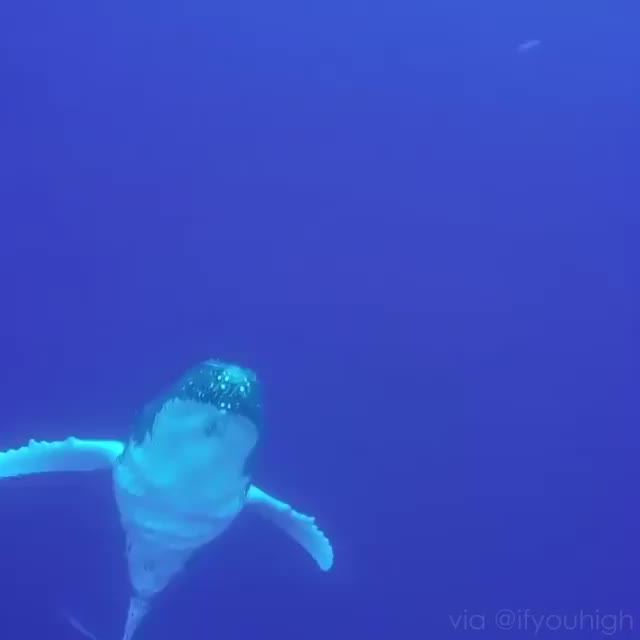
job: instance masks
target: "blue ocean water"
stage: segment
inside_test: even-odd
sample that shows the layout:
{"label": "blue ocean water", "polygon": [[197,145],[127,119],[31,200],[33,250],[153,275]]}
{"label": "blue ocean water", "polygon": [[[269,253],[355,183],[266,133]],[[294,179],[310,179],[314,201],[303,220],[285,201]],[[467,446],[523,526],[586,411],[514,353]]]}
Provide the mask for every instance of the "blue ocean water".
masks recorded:
{"label": "blue ocean water", "polygon": [[[326,574],[278,530],[247,512],[161,595],[138,640],[280,638],[428,638],[633,637],[640,630],[638,535],[638,261],[640,62],[640,5],[632,1],[324,2],[85,1],[41,2],[26,0],[0,7],[0,451],[32,438],[126,438],[133,414],[187,367],[213,356],[253,366],[264,382],[267,420],[256,468],[256,483],[315,517],[335,545],[335,566]],[[63,616],[68,610],[101,640],[119,640],[129,595],[122,537],[108,473],[24,477],[0,482],[0,639],[81,638]]]}

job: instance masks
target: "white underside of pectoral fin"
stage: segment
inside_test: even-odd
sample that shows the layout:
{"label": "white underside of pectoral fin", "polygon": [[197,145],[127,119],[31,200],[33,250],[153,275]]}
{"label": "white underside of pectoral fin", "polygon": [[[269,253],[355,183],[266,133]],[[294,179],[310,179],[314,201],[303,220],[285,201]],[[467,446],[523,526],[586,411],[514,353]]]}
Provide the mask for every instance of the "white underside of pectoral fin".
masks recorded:
{"label": "white underside of pectoral fin", "polygon": [[13,477],[37,473],[71,471],[87,471],[110,468],[116,459],[122,452],[124,447],[123,443],[117,441],[97,440],[83,440],[71,437],[65,440],[52,442],[31,440],[28,445],[19,448],[0,452],[0,478]]}
{"label": "white underside of pectoral fin", "polygon": [[257,510],[287,533],[310,554],[322,570],[328,571],[333,564],[333,550],[330,542],[326,536],[315,524],[315,518],[296,511],[288,504],[272,497],[251,484],[247,496],[247,505]]}

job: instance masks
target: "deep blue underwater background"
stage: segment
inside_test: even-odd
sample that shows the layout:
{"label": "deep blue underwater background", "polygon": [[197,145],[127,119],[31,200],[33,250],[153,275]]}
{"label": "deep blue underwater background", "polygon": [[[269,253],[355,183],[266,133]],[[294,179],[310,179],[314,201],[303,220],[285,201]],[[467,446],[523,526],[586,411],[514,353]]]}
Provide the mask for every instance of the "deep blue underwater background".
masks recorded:
{"label": "deep blue underwater background", "polygon": [[[640,631],[638,481],[638,213],[640,209],[640,6],[637,2],[540,0],[344,2],[167,0],[20,0],[0,7],[0,450],[37,438],[88,437],[126,438],[132,414],[185,369],[205,357],[227,358],[255,368],[264,382],[268,417],[254,481],[315,517],[334,543],[336,563],[327,575],[272,525],[247,512],[162,595],[138,640],[381,638],[534,638],[532,628],[499,631],[493,620],[499,609],[528,610],[546,615],[602,612],[633,617],[617,637],[632,637]],[[62,616],[67,609],[102,640],[119,640],[128,596],[123,544],[107,472],[5,480],[0,485],[0,639],[80,638]],[[485,631],[456,630],[453,620],[460,615],[484,616]],[[518,53],[518,45],[533,38],[540,45]],[[566,631],[539,633],[536,637],[567,637]],[[604,637],[585,628],[572,636]]]}

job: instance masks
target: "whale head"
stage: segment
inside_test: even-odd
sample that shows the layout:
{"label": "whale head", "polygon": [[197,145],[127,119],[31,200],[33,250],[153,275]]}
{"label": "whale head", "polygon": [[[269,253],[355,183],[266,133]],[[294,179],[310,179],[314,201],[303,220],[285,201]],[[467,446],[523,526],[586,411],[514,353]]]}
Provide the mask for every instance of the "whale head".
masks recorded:
{"label": "whale head", "polygon": [[127,451],[132,452],[149,475],[153,475],[160,481],[174,482],[180,478],[220,479],[221,474],[248,480],[247,463],[257,443],[262,421],[261,388],[254,371],[238,365],[217,360],[206,360],[186,371],[178,380],[146,407],[135,423]]}

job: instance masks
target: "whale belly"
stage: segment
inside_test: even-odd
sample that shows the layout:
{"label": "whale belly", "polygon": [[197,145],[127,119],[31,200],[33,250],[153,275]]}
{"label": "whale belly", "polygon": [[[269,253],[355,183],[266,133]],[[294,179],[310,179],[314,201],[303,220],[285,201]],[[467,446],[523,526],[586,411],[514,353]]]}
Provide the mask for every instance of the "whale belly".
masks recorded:
{"label": "whale belly", "polygon": [[170,581],[183,567],[197,549],[216,538],[229,526],[244,505],[244,494],[235,491],[235,486],[221,492],[221,487],[201,486],[193,485],[187,481],[177,482],[174,477],[169,485],[140,475],[137,467],[122,459],[114,467],[114,491],[127,541],[127,556],[130,580],[134,590],[140,597],[148,599],[166,587]]}

